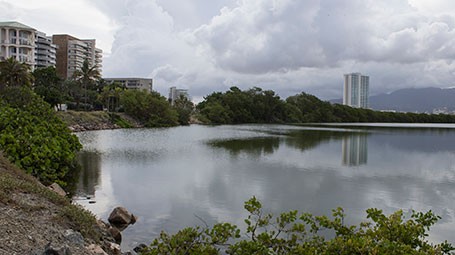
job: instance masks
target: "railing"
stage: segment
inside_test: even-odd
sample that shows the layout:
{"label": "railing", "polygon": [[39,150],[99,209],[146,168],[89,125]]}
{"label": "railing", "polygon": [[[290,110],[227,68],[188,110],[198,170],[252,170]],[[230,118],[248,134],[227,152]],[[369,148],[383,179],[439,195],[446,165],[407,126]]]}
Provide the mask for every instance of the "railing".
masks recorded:
{"label": "railing", "polygon": [[19,44],[22,45],[32,46],[33,44],[30,40],[20,39],[19,40]]}

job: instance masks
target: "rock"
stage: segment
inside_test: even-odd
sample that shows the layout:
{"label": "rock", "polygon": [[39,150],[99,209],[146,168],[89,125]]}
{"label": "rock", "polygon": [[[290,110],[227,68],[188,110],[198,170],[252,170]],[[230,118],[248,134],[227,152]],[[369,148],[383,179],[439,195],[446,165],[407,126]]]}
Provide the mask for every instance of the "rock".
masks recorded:
{"label": "rock", "polygon": [[111,213],[108,219],[109,222],[120,230],[122,230],[126,228],[129,224],[133,224],[137,221],[137,217],[128,212],[127,208],[121,207],[116,207]]}
{"label": "rock", "polygon": [[133,250],[134,251],[137,253],[138,253],[147,248],[147,245],[143,244],[140,244],[136,246]]}
{"label": "rock", "polygon": [[115,227],[110,227],[109,230],[109,232],[112,236],[117,244],[120,244],[122,240],[122,236],[120,230]]}
{"label": "rock", "polygon": [[92,254],[97,255],[109,255],[98,245],[92,244],[87,247],[87,248]]}
{"label": "rock", "polygon": [[53,191],[62,196],[66,196],[67,195],[66,193],[61,186],[56,183],[52,183],[54,184],[51,184],[48,188]]}
{"label": "rock", "polygon": [[114,243],[108,242],[110,243],[107,243],[109,250],[114,254],[118,254],[120,255],[121,253],[121,248],[120,244]]}
{"label": "rock", "polygon": [[64,233],[65,238],[70,242],[76,245],[83,246],[85,242],[83,237],[80,233],[70,229],[66,229]]}
{"label": "rock", "polygon": [[71,255],[71,252],[68,246],[60,247],[62,248],[57,248],[53,247],[51,243],[49,243],[45,246],[44,253],[43,251],[42,255]]}

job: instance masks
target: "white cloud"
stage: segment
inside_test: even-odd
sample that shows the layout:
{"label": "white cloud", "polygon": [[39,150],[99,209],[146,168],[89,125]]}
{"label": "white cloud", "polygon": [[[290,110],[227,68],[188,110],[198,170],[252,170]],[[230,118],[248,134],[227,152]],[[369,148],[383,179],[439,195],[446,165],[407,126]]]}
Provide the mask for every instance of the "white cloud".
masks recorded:
{"label": "white cloud", "polygon": [[455,77],[455,66],[452,61],[455,57],[455,2],[448,0],[427,1],[423,0],[348,0],[344,1],[322,0],[299,1],[295,0],[222,0],[209,2],[201,0],[186,1],[170,0],[81,0],[77,1],[61,0],[59,5],[55,1],[5,0],[0,2],[0,19],[5,20],[15,19],[50,34],[55,33],[68,33],[83,38],[94,38],[107,54],[103,64],[105,76],[141,76],[155,78],[154,86],[161,94],[166,94],[169,86],[181,86],[189,89],[192,95],[199,98],[214,91],[225,90],[234,85],[244,88],[256,86],[274,90],[283,97],[305,91],[326,99],[341,97],[342,73],[357,71],[370,75],[372,93],[386,92],[404,87],[451,86]]}

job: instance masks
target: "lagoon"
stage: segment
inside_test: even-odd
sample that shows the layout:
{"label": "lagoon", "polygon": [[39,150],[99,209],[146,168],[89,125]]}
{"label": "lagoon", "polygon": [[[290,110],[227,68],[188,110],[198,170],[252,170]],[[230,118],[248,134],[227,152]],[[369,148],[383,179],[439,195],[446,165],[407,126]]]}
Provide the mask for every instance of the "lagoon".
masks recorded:
{"label": "lagoon", "polygon": [[342,125],[292,126],[286,125],[246,125],[204,126],[198,125],[161,129],[131,129],[92,131],[76,133],[84,146],[80,158],[82,169],[75,200],[105,220],[115,206],[123,206],[139,217],[139,221],[123,232],[122,249],[130,249],[140,243],[148,243],[162,231],[175,232],[183,227],[231,221],[241,227],[247,214],[242,203],[253,196],[260,199],[266,211],[275,213],[295,209],[319,215],[329,215],[332,209],[340,206],[346,211],[348,223],[356,224],[365,218],[367,208],[375,207],[391,213],[399,209],[425,211],[431,210],[443,218],[432,228],[430,239],[436,242],[445,240],[455,243],[453,232],[455,226],[455,125],[387,125]]}

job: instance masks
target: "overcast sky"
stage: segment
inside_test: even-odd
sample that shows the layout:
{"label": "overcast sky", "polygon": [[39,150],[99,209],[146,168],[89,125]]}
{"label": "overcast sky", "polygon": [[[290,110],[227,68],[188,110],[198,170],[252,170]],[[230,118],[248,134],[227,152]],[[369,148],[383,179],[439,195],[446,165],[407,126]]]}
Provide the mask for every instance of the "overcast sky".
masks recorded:
{"label": "overcast sky", "polygon": [[0,0],[0,21],[16,20],[48,34],[67,33],[82,39],[93,38],[97,40],[97,46],[104,51],[103,77],[149,77],[154,79],[154,89],[166,96],[170,85],[188,89],[194,100],[200,101],[202,97],[214,91],[224,91],[233,85],[245,89],[255,86],[274,90],[283,98],[305,91],[324,99],[342,98],[343,73],[360,72],[370,76],[370,95],[411,87],[450,87],[455,85],[455,1],[450,0],[113,0]]}

